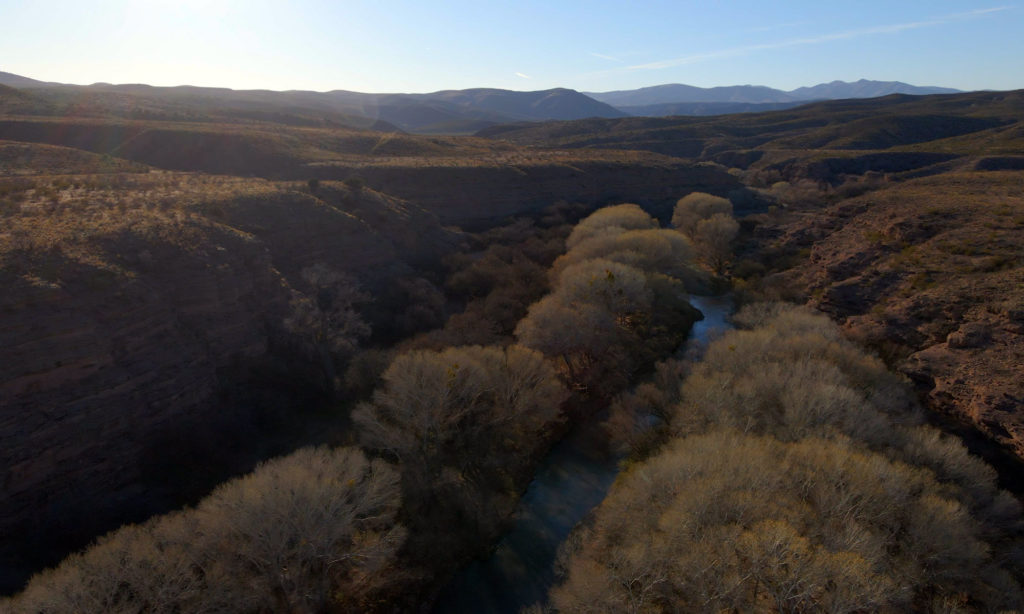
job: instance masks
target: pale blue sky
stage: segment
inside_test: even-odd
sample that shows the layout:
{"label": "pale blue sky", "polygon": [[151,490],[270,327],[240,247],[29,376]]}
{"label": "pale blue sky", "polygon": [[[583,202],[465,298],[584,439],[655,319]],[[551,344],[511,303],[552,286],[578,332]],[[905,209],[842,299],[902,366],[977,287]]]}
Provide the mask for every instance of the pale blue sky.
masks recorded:
{"label": "pale blue sky", "polygon": [[477,87],[535,90],[561,86],[586,91],[629,89],[667,82],[703,86],[753,84],[787,89],[834,80],[893,80],[966,89],[1024,89],[1024,5],[956,0],[817,1],[677,0],[672,2],[435,0],[417,2],[378,0],[268,2],[261,0],[115,0],[24,2],[0,0],[0,70],[38,79],[74,83],[109,82],[217,86],[240,88],[420,92]]}

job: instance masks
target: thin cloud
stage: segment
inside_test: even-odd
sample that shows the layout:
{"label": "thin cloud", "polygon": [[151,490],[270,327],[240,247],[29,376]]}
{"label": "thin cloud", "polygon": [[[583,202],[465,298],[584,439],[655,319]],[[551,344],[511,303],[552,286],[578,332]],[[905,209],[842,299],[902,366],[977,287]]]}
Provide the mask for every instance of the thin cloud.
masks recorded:
{"label": "thin cloud", "polygon": [[514,72],[515,76],[525,79],[532,79],[532,77],[520,72]]}
{"label": "thin cloud", "polygon": [[711,60],[745,55],[753,52],[798,46],[819,44],[839,40],[845,40],[879,34],[891,34],[965,20],[1014,8],[1010,6],[1001,6],[954,14],[927,20],[885,25],[790,40],[725,49],[625,67],[624,70],[634,71],[641,70],[655,70],[668,68]]}
{"label": "thin cloud", "polygon": [[590,52],[589,55],[602,59],[619,63],[624,62],[621,59],[611,56],[594,52]]}
{"label": "thin cloud", "polygon": [[809,23],[805,21],[798,22],[793,22],[750,28],[743,31],[750,33],[759,32],[765,32],[782,29],[795,27]]}

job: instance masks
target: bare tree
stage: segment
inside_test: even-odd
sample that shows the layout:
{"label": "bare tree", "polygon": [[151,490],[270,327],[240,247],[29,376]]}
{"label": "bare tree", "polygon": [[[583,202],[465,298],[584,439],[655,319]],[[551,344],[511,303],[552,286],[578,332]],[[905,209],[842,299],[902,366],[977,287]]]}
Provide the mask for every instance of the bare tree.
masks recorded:
{"label": "bare tree", "polygon": [[367,301],[368,297],[359,290],[357,280],[349,274],[335,270],[321,263],[303,269],[302,276],[309,288],[308,294],[294,293],[291,314],[285,321],[286,328],[306,340],[307,347],[319,360],[324,376],[332,392],[338,388],[337,359],[351,356],[361,339],[369,336],[370,328],[355,308],[356,304]]}
{"label": "bare tree", "polygon": [[729,214],[717,213],[706,219],[698,221],[693,237],[703,258],[716,273],[722,274],[725,270],[732,257],[732,243],[739,230],[739,225]]}

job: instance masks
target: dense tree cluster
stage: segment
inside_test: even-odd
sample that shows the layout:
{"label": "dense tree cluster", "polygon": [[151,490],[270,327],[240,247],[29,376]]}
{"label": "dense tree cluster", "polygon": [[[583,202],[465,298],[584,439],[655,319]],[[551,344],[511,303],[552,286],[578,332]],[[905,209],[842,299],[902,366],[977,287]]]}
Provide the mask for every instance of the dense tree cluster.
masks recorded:
{"label": "dense tree cluster", "polygon": [[632,466],[618,481],[588,528],[577,533],[565,550],[566,582],[552,592],[554,605],[564,612],[741,612],[992,611],[1021,607],[1021,589],[1008,571],[1021,563],[1014,535],[1020,531],[1020,510],[1016,500],[996,487],[994,472],[955,441],[919,423],[909,390],[878,361],[842,339],[829,319],[792,306],[760,305],[742,310],[736,321],[746,329],[732,331],[709,345],[705,357],[677,384],[678,392],[656,398],[655,406],[671,397],[672,406],[657,410],[672,436],[657,454]]}
{"label": "dense tree cluster", "polygon": [[68,557],[59,567],[36,575],[22,594],[5,605],[13,612],[40,613],[96,612],[123,613],[224,612],[317,612],[330,607],[360,609],[372,606],[387,586],[388,571],[406,534],[395,518],[401,503],[398,472],[384,461],[367,459],[358,449],[308,448],[260,465],[253,473],[220,486],[194,509],[159,517],[139,526],[126,526],[102,538],[85,552]]}
{"label": "dense tree cluster", "polygon": [[551,292],[532,306],[516,328],[516,336],[519,342],[558,360],[564,377],[575,388],[597,396],[607,395],[623,387],[637,368],[649,364],[677,346],[685,337],[698,314],[687,302],[686,283],[700,276],[693,267],[691,243],[675,230],[658,228],[657,221],[635,204],[624,204],[598,210],[577,225],[566,241],[568,252],[556,260],[551,271]]}

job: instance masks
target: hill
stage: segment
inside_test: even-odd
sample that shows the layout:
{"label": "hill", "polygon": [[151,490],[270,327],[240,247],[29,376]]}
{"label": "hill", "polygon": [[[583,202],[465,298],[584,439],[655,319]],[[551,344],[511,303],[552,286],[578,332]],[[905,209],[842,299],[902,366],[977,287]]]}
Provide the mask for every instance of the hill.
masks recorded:
{"label": "hill", "polygon": [[334,125],[425,133],[470,133],[489,125],[512,121],[536,121],[593,117],[623,117],[625,113],[572,90],[561,88],[531,92],[490,89],[451,90],[425,94],[371,94],[338,90],[330,92],[249,90],[185,86],[160,87],[138,84],[95,84],[87,86],[52,84],[4,73],[0,77],[0,84],[32,89],[34,96],[66,115],[112,117],[131,119],[242,122],[260,121],[302,126]]}
{"label": "hill", "polygon": [[31,570],[125,521],[137,520],[211,488],[214,475],[243,471],[297,434],[285,417],[300,406],[311,412],[319,405],[316,369],[303,355],[302,342],[286,325],[295,300],[310,290],[302,271],[324,262],[361,277],[362,286],[380,297],[400,279],[414,279],[424,259],[438,258],[460,238],[439,226],[436,217],[404,201],[369,191],[353,196],[342,185],[325,183],[314,197],[304,186],[256,179],[169,172],[60,147],[5,143],[0,148],[5,172],[0,178],[0,279],[4,325],[0,333],[0,445],[5,486],[0,495],[0,526],[7,538],[0,550],[0,586],[15,587]]}
{"label": "hill", "polygon": [[54,112],[52,107],[42,100],[28,92],[5,85],[0,85],[0,114],[19,114],[23,113],[36,114],[45,114]]}
{"label": "hill", "polygon": [[10,87],[19,88],[45,87],[59,84],[53,83],[45,82],[18,75],[11,73],[0,71],[0,85],[5,85]]}

